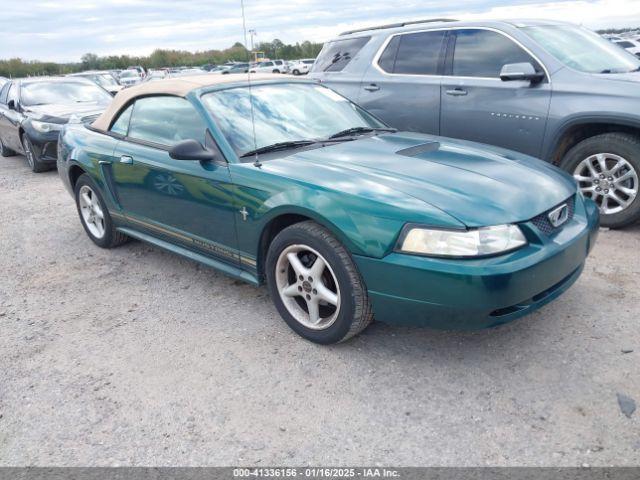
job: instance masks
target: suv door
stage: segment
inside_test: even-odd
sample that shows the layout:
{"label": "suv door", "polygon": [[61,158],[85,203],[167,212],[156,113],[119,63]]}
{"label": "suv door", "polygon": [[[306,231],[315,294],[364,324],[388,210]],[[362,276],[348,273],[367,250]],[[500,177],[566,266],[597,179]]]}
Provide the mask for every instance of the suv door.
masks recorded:
{"label": "suv door", "polygon": [[194,139],[217,151],[217,147],[209,134],[204,120],[189,101],[181,97],[165,96],[151,96],[138,99],[133,106],[123,112],[111,129],[114,134],[126,135],[116,146],[112,168],[112,182],[116,198],[127,218],[143,230],[147,230],[156,236],[166,236],[172,241],[218,256],[227,261],[237,262],[236,258],[229,254],[228,248],[235,249],[236,242],[235,218],[232,197],[231,180],[227,164],[219,152],[220,163],[194,161],[174,160],[169,155],[170,148],[181,140]]}
{"label": "suv door", "polygon": [[[24,116],[19,111],[19,85],[15,82],[10,82],[3,87],[2,92],[7,97],[3,97],[4,102],[0,106],[0,134],[3,144],[10,149],[18,152],[22,152],[22,147],[19,134],[20,124]],[[9,102],[13,102],[14,108],[12,109],[8,107]]]}
{"label": "suv door", "polygon": [[357,98],[359,104],[392,126],[401,130],[439,134],[440,88],[447,32],[443,30],[433,30],[395,34],[389,37],[369,66],[362,80],[360,92]]}
{"label": "suv door", "polygon": [[551,91],[548,74],[541,82],[532,83],[528,81],[502,81],[498,75],[505,64],[530,62],[537,71],[544,72],[543,65],[505,34],[492,30],[474,28],[453,30],[447,57],[446,73],[442,83],[441,135],[485,143],[515,150],[535,156],[540,156],[551,96]]}

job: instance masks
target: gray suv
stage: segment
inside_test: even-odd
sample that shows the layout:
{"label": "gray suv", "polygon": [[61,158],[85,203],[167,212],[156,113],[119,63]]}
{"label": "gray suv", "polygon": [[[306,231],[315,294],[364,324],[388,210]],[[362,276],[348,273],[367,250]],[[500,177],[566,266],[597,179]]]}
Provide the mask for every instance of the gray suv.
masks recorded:
{"label": "gray suv", "polygon": [[600,208],[602,225],[619,228],[640,218],[640,199],[638,193],[640,170],[640,59],[590,31],[571,24],[545,21],[515,21],[461,22],[443,19],[390,25],[345,33],[325,45],[309,74],[351,99],[395,128],[481,142],[522,152],[554,163],[572,174],[578,182],[584,195],[595,200]]}

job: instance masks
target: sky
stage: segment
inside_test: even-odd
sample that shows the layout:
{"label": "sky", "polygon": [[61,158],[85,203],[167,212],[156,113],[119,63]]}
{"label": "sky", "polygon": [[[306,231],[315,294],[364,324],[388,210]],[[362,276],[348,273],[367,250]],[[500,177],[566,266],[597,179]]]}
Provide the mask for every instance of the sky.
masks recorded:
{"label": "sky", "polygon": [[[79,61],[82,54],[89,52],[101,55],[122,54],[147,55],[157,48],[178,49],[193,51],[226,48],[239,41],[244,43],[240,0],[0,0],[3,22],[0,32],[0,59],[19,57],[24,59],[62,62]],[[640,27],[640,0],[571,0],[561,1],[527,0],[496,1],[492,0],[423,1],[355,0],[245,0],[246,28],[256,30],[255,43],[278,38],[288,44],[306,40],[323,42],[348,29],[401,21],[440,17],[461,19],[504,18],[540,18],[570,21],[594,29],[610,27]]]}

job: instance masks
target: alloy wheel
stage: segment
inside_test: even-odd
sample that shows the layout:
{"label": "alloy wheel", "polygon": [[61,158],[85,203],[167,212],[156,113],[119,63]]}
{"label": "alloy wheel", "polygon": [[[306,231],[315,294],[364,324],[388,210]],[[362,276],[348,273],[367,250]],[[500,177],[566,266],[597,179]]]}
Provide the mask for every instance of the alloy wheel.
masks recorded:
{"label": "alloy wheel", "polygon": [[99,200],[95,192],[88,185],[83,185],[80,189],[78,195],[78,200],[82,217],[85,224],[92,235],[98,239],[104,238],[105,233],[105,225],[104,214],[100,205]]}
{"label": "alloy wheel", "polygon": [[331,326],[336,320],[340,311],[340,288],[335,274],[326,259],[315,250],[308,246],[300,244],[295,244],[287,247],[280,254],[276,263],[276,285],[281,300],[288,311],[301,325],[314,330],[322,330]]}
{"label": "alloy wheel", "polygon": [[609,215],[618,213],[626,209],[634,200],[638,193],[638,174],[630,163],[621,156],[609,153],[599,153],[590,156],[580,162],[575,169],[573,175],[578,184],[580,189],[585,196],[594,200],[597,204],[602,214]]}
{"label": "alloy wheel", "polygon": [[31,168],[33,169],[35,163],[34,154],[32,150],[31,145],[29,141],[26,137],[23,137],[22,141],[25,154],[28,163]]}

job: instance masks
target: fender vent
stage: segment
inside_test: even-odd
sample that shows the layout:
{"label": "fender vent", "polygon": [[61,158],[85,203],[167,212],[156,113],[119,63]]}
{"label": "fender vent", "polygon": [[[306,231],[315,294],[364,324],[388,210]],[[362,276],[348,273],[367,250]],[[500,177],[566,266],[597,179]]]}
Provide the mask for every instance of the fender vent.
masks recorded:
{"label": "fender vent", "polygon": [[434,142],[430,142],[411,147],[397,151],[396,154],[405,156],[410,157],[414,157],[418,155],[423,153],[435,151],[440,148],[440,143],[435,141]]}

